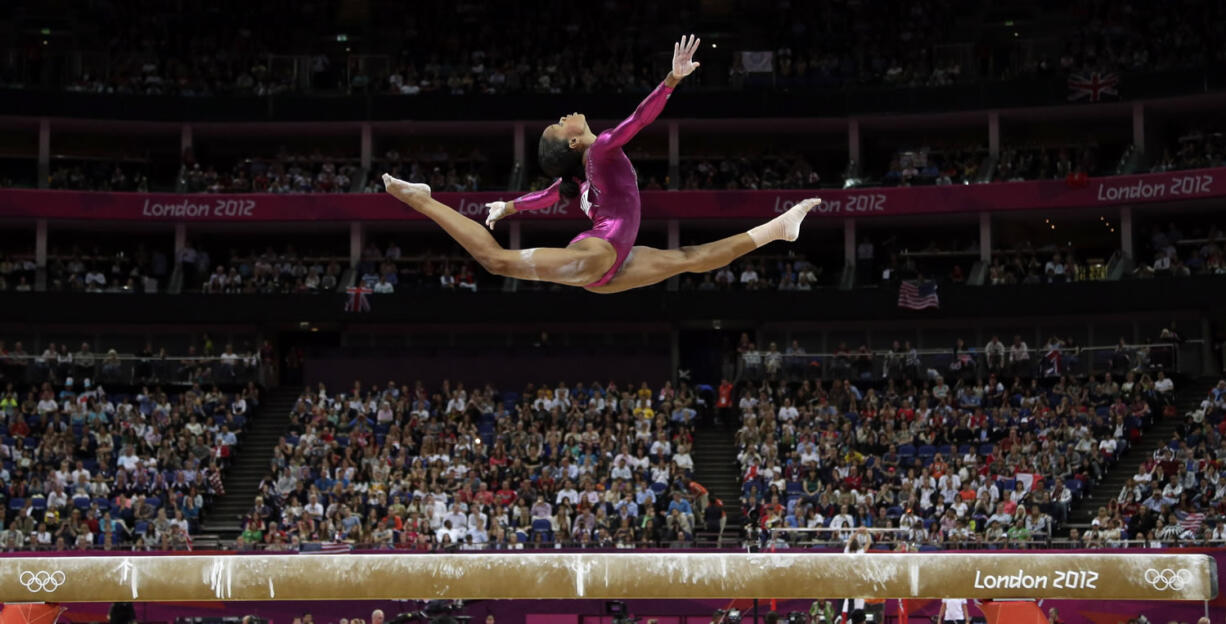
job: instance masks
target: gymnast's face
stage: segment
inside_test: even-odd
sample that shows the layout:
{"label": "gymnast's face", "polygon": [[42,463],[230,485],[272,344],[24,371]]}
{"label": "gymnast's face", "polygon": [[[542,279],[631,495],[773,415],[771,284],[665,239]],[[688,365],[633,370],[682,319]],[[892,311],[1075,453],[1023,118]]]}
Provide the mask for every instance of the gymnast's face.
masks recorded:
{"label": "gymnast's face", "polygon": [[580,139],[591,133],[585,115],[578,113],[573,113],[560,118],[558,122],[547,127],[542,135],[552,140],[564,140],[574,149],[580,145]]}

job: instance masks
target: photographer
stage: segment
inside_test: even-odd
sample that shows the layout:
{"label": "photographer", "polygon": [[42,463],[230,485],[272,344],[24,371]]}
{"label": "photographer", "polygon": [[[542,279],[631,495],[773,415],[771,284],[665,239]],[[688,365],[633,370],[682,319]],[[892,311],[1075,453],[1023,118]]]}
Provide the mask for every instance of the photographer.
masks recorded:
{"label": "photographer", "polygon": [[952,623],[955,624],[965,624],[968,622],[967,611],[967,603],[966,599],[943,599],[937,620],[938,624]]}

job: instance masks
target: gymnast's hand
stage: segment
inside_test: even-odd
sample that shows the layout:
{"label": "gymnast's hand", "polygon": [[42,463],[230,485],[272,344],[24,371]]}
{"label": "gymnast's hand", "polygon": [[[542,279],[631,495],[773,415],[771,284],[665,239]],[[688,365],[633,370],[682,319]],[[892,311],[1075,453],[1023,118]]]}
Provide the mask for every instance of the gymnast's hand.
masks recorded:
{"label": "gymnast's hand", "polygon": [[513,202],[508,202],[496,201],[484,204],[488,210],[488,214],[485,223],[489,229],[493,230],[494,223],[517,212],[513,206]]}
{"label": "gymnast's hand", "polygon": [[691,74],[700,66],[699,62],[693,61],[693,56],[701,41],[693,35],[689,35],[688,38],[684,36],[680,42],[674,44],[674,50],[671,73],[674,78],[679,80]]}

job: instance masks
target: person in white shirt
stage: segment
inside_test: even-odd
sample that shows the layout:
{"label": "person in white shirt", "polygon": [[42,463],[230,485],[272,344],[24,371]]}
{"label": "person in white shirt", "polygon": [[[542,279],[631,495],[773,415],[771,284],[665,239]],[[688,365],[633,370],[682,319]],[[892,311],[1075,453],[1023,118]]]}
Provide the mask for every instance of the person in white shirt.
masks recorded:
{"label": "person in white shirt", "polygon": [[394,285],[386,280],[386,276],[380,276],[378,281],[372,287],[373,292],[376,294],[389,294],[394,293]]}
{"label": "person in white shirt", "polygon": [[1057,253],[1045,265],[1044,270],[1048,283],[1061,283],[1065,281],[1065,264],[1061,258],[1061,254]]}
{"label": "person in white shirt", "polygon": [[985,351],[989,370],[1001,370],[1004,365],[1006,350],[1005,345],[999,340],[998,336],[994,335],[985,347]]}
{"label": "person in white shirt", "polygon": [[938,622],[951,622],[959,624],[964,624],[968,621],[967,612],[967,601],[964,599],[942,599],[942,603],[938,617]]}
{"label": "person in white shirt", "polygon": [[677,468],[683,471],[693,471],[694,467],[693,460],[689,452],[689,447],[684,445],[679,445],[677,453],[673,455],[672,459]]}
{"label": "person in white shirt", "polygon": [[783,406],[778,410],[777,418],[782,421],[792,421],[799,417],[798,409],[793,405],[790,398],[785,398]]}
{"label": "person in white shirt", "polygon": [[137,469],[140,465],[140,459],[135,455],[133,449],[130,447],[126,447],[123,455],[118,458],[117,462],[120,467],[127,471],[132,471]]}
{"label": "person in white shirt", "polygon": [[1030,356],[1028,346],[1022,339],[1020,335],[1015,335],[1014,341],[1009,351],[1009,360],[1015,374],[1019,374],[1025,372],[1025,367],[1029,365]]}
{"label": "person in white shirt", "polygon": [[578,491],[573,486],[570,482],[567,482],[564,488],[558,491],[555,501],[555,504],[560,505],[564,501],[569,501],[572,507],[577,506],[579,502],[580,498]]}
{"label": "person in white shirt", "polygon": [[620,479],[629,481],[632,480],[633,476],[631,469],[626,464],[624,459],[619,461],[617,465],[612,469],[610,477],[615,480]]}
{"label": "person in white shirt", "polygon": [[759,276],[755,269],[751,265],[747,265],[745,269],[742,271],[739,279],[740,283],[746,287],[751,289],[756,287],[759,280]]}
{"label": "person in white shirt", "polygon": [[834,516],[831,520],[829,528],[834,529],[851,528],[855,528],[855,521],[850,513],[847,505],[842,505],[840,509],[840,513]]}
{"label": "person in white shirt", "polygon": [[1173,380],[1165,376],[1164,371],[1160,371],[1157,373],[1158,377],[1154,382],[1154,387],[1157,392],[1161,394],[1165,394],[1173,391],[1174,387]]}

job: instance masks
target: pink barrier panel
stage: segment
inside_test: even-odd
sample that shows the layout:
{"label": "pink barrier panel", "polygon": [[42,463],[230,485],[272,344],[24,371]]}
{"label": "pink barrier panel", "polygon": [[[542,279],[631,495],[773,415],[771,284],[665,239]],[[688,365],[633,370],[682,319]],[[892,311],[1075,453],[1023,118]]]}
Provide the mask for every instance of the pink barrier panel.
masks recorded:
{"label": "pink barrier panel", "polygon": [[[1058,210],[1226,197],[1226,167],[1176,172],[1083,179],[1076,181],[1053,180],[988,184],[840,190],[743,191],[646,191],[642,192],[644,219],[764,219],[783,211],[805,197],[819,195],[824,201],[815,214],[822,217],[907,215],[1025,210]],[[296,195],[245,194],[225,195],[48,191],[0,189],[0,217],[97,220],[188,221],[363,221],[420,220],[425,218],[386,194],[318,194]],[[484,202],[512,199],[516,194],[504,192],[476,192],[472,193],[435,193],[437,199],[474,219],[484,218]],[[549,208],[522,214],[529,219],[586,219],[576,201],[563,201]]]}

